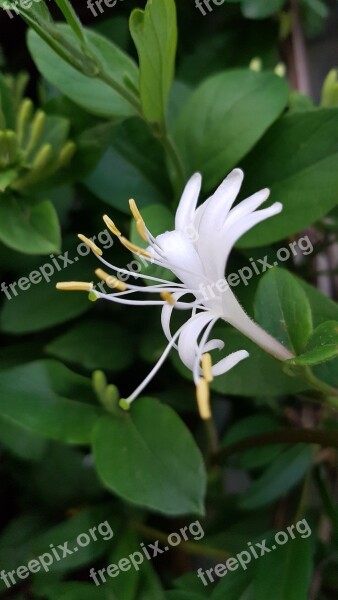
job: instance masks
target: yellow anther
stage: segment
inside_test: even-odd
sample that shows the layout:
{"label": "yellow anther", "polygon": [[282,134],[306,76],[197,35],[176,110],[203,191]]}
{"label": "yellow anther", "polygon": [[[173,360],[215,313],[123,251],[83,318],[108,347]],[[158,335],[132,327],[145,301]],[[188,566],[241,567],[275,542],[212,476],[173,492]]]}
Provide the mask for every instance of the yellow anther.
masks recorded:
{"label": "yellow anther", "polygon": [[176,304],[175,303],[175,300],[173,296],[170,292],[164,291],[165,292],[161,292],[161,295],[160,293],[162,299],[172,305]]}
{"label": "yellow anther", "polygon": [[212,367],[212,359],[210,354],[209,353],[205,353],[202,357],[202,369],[204,377],[208,383],[212,382],[213,380]]}
{"label": "yellow anther", "polygon": [[91,240],[85,236],[81,234],[78,234],[78,238],[83,242],[96,254],[100,256],[102,256],[103,253],[101,249]]}
{"label": "yellow anther", "polygon": [[64,291],[84,291],[89,292],[93,290],[93,283],[83,282],[60,282],[56,284],[56,288],[59,290]]}
{"label": "yellow anther", "polygon": [[136,222],[136,227],[137,231],[142,239],[147,242],[148,242],[148,238],[147,235],[145,221],[144,223],[143,219],[138,219]]}
{"label": "yellow anther", "polygon": [[136,228],[140,236],[143,240],[147,242],[148,240],[146,230],[146,226],[141,214],[138,208],[134,199],[130,199],[129,202],[130,209],[135,220],[136,224]]}
{"label": "yellow anther", "polygon": [[122,292],[128,289],[126,284],[115,277],[110,275],[101,269],[96,269],[95,272],[96,276],[103,281],[110,287],[117,289]]}
{"label": "yellow anther", "polygon": [[210,395],[209,387],[208,383],[205,378],[201,377],[198,382],[196,387],[196,391],[197,403],[199,411],[200,417],[204,420],[208,420],[211,418]]}
{"label": "yellow anther", "polygon": [[113,221],[106,215],[105,216],[104,214],[103,219],[106,225],[111,232],[118,237],[121,237],[122,235],[121,233],[115,225]]}
{"label": "yellow anther", "polygon": [[129,202],[130,209],[135,220],[135,221],[142,220],[143,220],[140,212],[138,208],[134,199],[130,199]]}
{"label": "yellow anther", "polygon": [[121,242],[126,248],[132,252],[146,257],[151,259],[152,255],[147,251],[140,247],[134,244],[124,237],[120,236],[122,237],[119,238]]}

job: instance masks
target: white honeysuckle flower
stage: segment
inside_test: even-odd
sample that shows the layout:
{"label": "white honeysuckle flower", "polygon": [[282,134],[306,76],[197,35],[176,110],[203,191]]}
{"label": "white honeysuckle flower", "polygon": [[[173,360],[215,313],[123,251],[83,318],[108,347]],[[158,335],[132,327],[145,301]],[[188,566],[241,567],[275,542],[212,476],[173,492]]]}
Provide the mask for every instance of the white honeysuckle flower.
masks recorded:
{"label": "white honeysuckle flower", "polygon": [[[105,223],[126,247],[145,261],[171,270],[180,282],[174,283],[148,275],[129,271],[110,264],[103,258],[101,250],[88,238],[80,236],[97,255],[103,264],[120,275],[151,281],[153,285],[143,286],[127,284],[99,269],[95,272],[98,277],[117,290],[116,294],[106,294],[83,282],[58,284],[58,289],[80,289],[90,291],[93,298],[101,298],[128,305],[162,306],[161,322],[168,344],[160,359],[147,377],[127,399],[123,400],[121,406],[128,408],[133,401],[143,390],[161,366],[172,348],[176,348],[184,365],[191,370],[197,390],[198,405],[202,418],[207,419],[211,416],[210,410],[208,384],[214,377],[225,373],[250,355],[245,349],[240,349],[212,364],[210,352],[223,350],[225,343],[220,339],[210,339],[212,328],[219,319],[226,321],[276,358],[283,361],[292,357],[291,352],[253,321],[242,308],[226,281],[225,274],[228,258],[233,247],[242,235],[260,222],[281,212],[283,204],[276,202],[266,209],[256,210],[269,198],[269,189],[263,189],[233,207],[243,180],[243,172],[239,169],[234,169],[209,199],[196,208],[201,188],[202,179],[199,173],[194,174],[187,184],[177,209],[175,220],[175,229],[154,237],[147,228],[133,200],[130,205],[139,233],[149,245],[145,251],[124,238],[109,217],[104,217]],[[171,333],[170,322],[174,310],[185,310],[188,314],[187,320],[175,333]],[[136,293],[160,294],[161,300],[143,300],[130,298]]]}

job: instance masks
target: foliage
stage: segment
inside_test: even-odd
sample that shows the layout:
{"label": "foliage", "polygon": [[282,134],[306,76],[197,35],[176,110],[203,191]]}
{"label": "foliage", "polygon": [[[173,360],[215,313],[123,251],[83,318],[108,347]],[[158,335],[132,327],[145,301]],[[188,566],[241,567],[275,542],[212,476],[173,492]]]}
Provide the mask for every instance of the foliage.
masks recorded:
{"label": "foliage", "polygon": [[[7,573],[68,540],[73,548],[78,535],[107,520],[115,533],[111,539],[100,538],[40,572],[19,580],[13,593],[15,598],[138,600],[268,599],[307,600],[311,586],[318,585],[318,599],[329,600],[336,590],[338,516],[335,501],[338,391],[338,305],[316,288],[319,279],[317,254],[321,256],[337,241],[338,217],[337,73],[333,69],[325,79],[320,106],[291,90],[287,79],[276,71],[279,39],[290,31],[289,7],[279,0],[235,0],[213,8],[223,17],[201,16],[193,5],[166,0],[151,0],[130,12],[126,2],[114,8],[117,14],[84,27],[69,0],[57,0],[54,9],[42,0],[26,9],[23,1],[17,10],[27,26],[27,52],[38,71],[38,82],[22,72],[10,75],[6,63],[0,78],[0,258],[2,273],[0,324],[4,347],[0,350],[0,445],[3,486],[6,490],[0,537],[0,565]],[[130,218],[128,199],[134,196],[153,235],[173,228],[175,210],[186,180],[196,171],[201,171],[206,197],[236,165],[245,170],[244,198],[264,187],[270,187],[272,201],[281,201],[284,211],[254,228],[238,242],[229,267],[236,273],[261,260],[270,265],[233,291],[256,322],[294,354],[282,364],[227,324],[217,328],[229,351],[247,348],[251,357],[211,383],[215,425],[198,420],[190,374],[175,353],[129,412],[121,410],[120,398],[128,396],[166,346],[157,308],[132,310],[112,303],[91,303],[85,293],[62,294],[54,288],[57,280],[91,281],[97,260],[75,237],[79,230],[94,238],[111,263],[125,265],[132,260],[99,217],[107,212],[134,244],[145,247],[136,223]],[[206,536],[193,537],[170,549],[171,559],[148,561],[96,587],[88,573],[119,561],[158,539],[163,546],[169,534],[198,519]],[[209,563],[214,566],[266,539],[272,545],[275,534],[306,518],[311,525],[312,537],[292,539],[258,560],[204,586],[195,571]],[[325,18],[326,4],[307,0],[302,3],[303,19],[311,34],[314,12]],[[172,278],[168,270],[140,267],[149,276]],[[298,252],[275,261],[280,249],[293,248],[299,241]],[[8,596],[5,582],[0,580],[0,598]],[[306,235],[311,244],[301,250]],[[331,281],[336,273],[323,274]]]}

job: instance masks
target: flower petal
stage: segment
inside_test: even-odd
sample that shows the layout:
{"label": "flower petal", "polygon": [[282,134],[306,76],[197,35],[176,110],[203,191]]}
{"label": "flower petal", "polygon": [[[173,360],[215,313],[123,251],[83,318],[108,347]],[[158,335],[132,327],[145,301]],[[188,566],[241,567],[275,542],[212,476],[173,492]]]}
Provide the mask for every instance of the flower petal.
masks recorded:
{"label": "flower petal", "polygon": [[155,240],[163,254],[163,266],[170,268],[175,275],[185,284],[187,288],[194,289],[199,289],[202,282],[206,279],[204,273],[202,264],[198,254],[193,244],[185,235],[182,231],[176,231],[176,230],[159,235]]}
{"label": "flower petal", "polygon": [[178,342],[178,349],[179,355],[182,361],[188,369],[193,370],[196,357],[196,352],[198,348],[198,339],[203,330],[211,321],[215,319],[214,315],[207,312],[203,312],[190,319],[183,327]]}
{"label": "flower petal", "polygon": [[242,201],[236,206],[232,208],[226,219],[224,221],[224,225],[229,226],[233,224],[237,221],[245,217],[249,214],[253,212],[267,200],[270,194],[270,190],[267,188],[265,188]]}
{"label": "flower petal", "polygon": [[233,353],[224,358],[214,365],[213,364],[212,371],[213,375],[216,376],[223,374],[229,371],[241,361],[248,357],[249,353],[245,350],[241,350]]}
{"label": "flower petal", "polygon": [[[170,328],[170,323],[173,311],[176,305],[167,303],[162,307],[161,318],[161,322],[164,334],[169,342],[172,341],[173,336],[172,336]],[[186,294],[186,291],[176,292],[172,294],[175,301],[179,300],[182,296]],[[174,346],[177,350],[177,344],[174,344],[173,348]]]}
{"label": "flower petal", "polygon": [[234,169],[222,183],[210,199],[208,199],[201,208],[201,212],[197,214],[200,209],[196,210],[194,226],[198,229],[199,237],[196,244],[196,247],[205,271],[209,274],[212,280],[216,281],[224,274],[223,241],[222,226],[239,192],[243,179],[243,172],[239,169]]}
{"label": "flower petal", "polygon": [[177,230],[186,231],[193,223],[194,215],[200,192],[202,183],[202,177],[200,173],[195,173],[188,182],[185,188],[176,212],[175,221],[175,229]]}

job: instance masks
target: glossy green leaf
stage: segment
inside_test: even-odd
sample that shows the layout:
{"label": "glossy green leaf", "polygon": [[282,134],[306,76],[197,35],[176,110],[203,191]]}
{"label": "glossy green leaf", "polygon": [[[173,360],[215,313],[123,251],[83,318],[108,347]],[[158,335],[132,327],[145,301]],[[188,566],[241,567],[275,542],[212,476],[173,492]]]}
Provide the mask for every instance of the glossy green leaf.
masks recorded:
{"label": "glossy green leaf", "polygon": [[[294,527],[293,533],[295,540],[290,537],[285,545],[281,546],[262,557],[257,564],[257,572],[254,586],[256,598],[274,598],[274,600],[307,600],[309,597],[309,592],[312,575],[312,542],[308,537],[303,539]],[[269,542],[268,547],[273,548]]]}
{"label": "glossy green leaf", "polygon": [[[114,572],[118,573],[115,577],[107,579],[107,586],[109,589],[109,593],[113,593],[115,598],[126,600],[136,600],[139,588],[141,572],[132,568],[124,572],[120,570]],[[110,564],[118,565],[118,564],[122,557],[127,557],[133,553],[139,547],[140,541],[135,532],[129,529],[124,529],[119,532],[119,537],[115,540],[115,544],[112,552],[109,557],[108,562]],[[142,565],[140,570],[142,570]]]}
{"label": "glossy green leaf", "polygon": [[130,215],[128,200],[134,197],[140,208],[150,204],[164,202],[171,199],[171,192],[165,165],[163,151],[159,143],[151,135],[145,124],[138,119],[131,119],[116,126],[111,134],[111,144],[92,173],[85,179],[85,184],[91,192],[108,204]]}
{"label": "glossy green leaf", "polygon": [[338,109],[318,109],[312,111],[298,112],[282,118],[275,123],[244,162],[243,166],[246,176],[243,194],[250,194],[261,188],[269,187],[271,191],[271,200],[283,202],[283,210],[280,214],[258,225],[240,240],[239,245],[243,247],[262,246],[282,239],[306,228],[327,214],[337,203],[336,191],[338,184],[338,172],[336,168],[338,153],[335,130],[338,120]]}
{"label": "glossy green leaf", "polygon": [[60,228],[56,212],[52,204],[48,201],[37,203],[30,202],[27,198],[22,198],[9,194],[2,196],[0,204],[0,240],[11,248],[15,250],[29,254],[46,254],[60,251],[61,239]]}
{"label": "glossy green leaf", "polygon": [[174,76],[177,39],[176,7],[174,0],[149,0],[144,11],[136,8],[132,13],[130,19],[130,30],[138,52],[140,67],[140,93],[143,112],[146,119],[150,122],[165,123],[167,105],[168,99]]}
{"label": "glossy green leaf", "polygon": [[88,294],[79,292],[61,292],[55,289],[56,282],[65,280],[74,281],[87,281],[89,275],[97,264],[93,256],[81,256],[77,251],[72,239],[72,244],[66,244],[67,250],[63,248],[62,255],[54,258],[55,264],[50,256],[36,263],[30,272],[21,273],[13,283],[7,283],[6,298],[0,314],[0,325],[2,330],[11,333],[29,333],[42,330],[60,324],[76,317],[89,310],[93,305],[88,299]]}
{"label": "glossy green leaf", "polygon": [[[42,75],[66,96],[90,112],[104,117],[127,117],[135,114],[136,110],[122,95],[106,83],[95,78],[84,75],[60,58],[34,31],[30,31],[28,37],[29,49]],[[93,31],[85,30],[90,51],[101,63],[109,75],[116,83],[118,87],[127,90],[125,82],[128,78],[135,88],[138,78],[138,69],[132,60],[114,44]],[[67,25],[57,25],[59,31],[73,44],[80,50],[80,46],[76,36]]]}
{"label": "glossy green leaf", "polygon": [[[61,560],[54,560],[48,569],[51,571],[57,571],[66,572],[82,566],[94,563],[97,559],[107,552],[113,543],[114,533],[117,519],[113,512],[111,505],[107,503],[84,509],[70,519],[64,521],[49,529],[35,540],[33,545],[35,557],[41,555],[48,549],[51,539],[57,550],[58,546],[68,540],[68,548],[73,551]],[[91,536],[90,529],[95,527],[94,537]],[[99,529],[99,525],[104,524],[101,535]],[[62,550],[60,556],[62,559]]]}
{"label": "glossy green leaf", "polygon": [[264,506],[287,494],[305,475],[311,465],[312,459],[312,447],[298,444],[283,452],[260,477],[253,482],[248,491],[242,494],[239,504],[242,509],[250,510]]}
{"label": "glossy green leaf", "polygon": [[65,333],[55,339],[47,345],[46,351],[53,356],[64,361],[72,363],[76,363],[89,370],[101,369],[105,370],[118,371],[125,369],[131,364],[133,356],[133,351],[126,329],[116,324],[110,320],[87,320],[77,324]]}
{"label": "glossy green leaf", "polygon": [[[92,432],[97,420],[102,412],[98,407],[86,403],[73,400],[65,397],[66,391],[62,385],[62,380],[56,385],[60,388],[55,392],[55,384],[52,385],[54,374],[50,372],[55,363],[43,362],[36,362],[0,372],[0,385],[2,391],[0,401],[0,415],[25,429],[42,436],[74,444],[84,444],[90,441]],[[63,367],[58,369],[59,377],[66,372],[65,376],[69,379],[70,373]],[[76,383],[78,376],[74,376]]]}
{"label": "glossy green leaf", "polygon": [[306,295],[302,288],[297,281],[288,271],[277,268],[271,268],[260,280],[257,291],[255,301],[255,313],[256,319],[261,326],[286,347],[297,354],[303,351],[310,336],[313,330],[311,308]]}
{"label": "glossy green leaf", "polygon": [[[282,429],[277,419],[267,415],[253,415],[237,422],[228,430],[222,442],[222,447],[226,447],[242,440],[261,433],[275,432]],[[279,455],[285,446],[281,444],[275,444],[264,447],[250,448],[252,449],[237,454],[237,464],[244,469],[257,469],[269,464]]]}
{"label": "glossy green leaf", "polygon": [[338,356],[338,321],[329,321],[322,324],[315,329],[306,346],[304,353],[287,362],[291,364],[296,365],[307,365],[312,366],[329,360]]}
{"label": "glossy green leaf", "polygon": [[202,600],[206,597],[192,592],[180,590],[174,590],[176,591],[172,591],[166,592],[165,596],[165,600]]}
{"label": "glossy green leaf", "polygon": [[107,487],[128,502],[169,515],[199,514],[203,512],[206,477],[202,457],[190,433],[178,416],[172,409],[151,398],[139,398],[132,406],[130,414],[122,414],[120,418],[103,417],[95,429],[93,446],[95,462],[99,476]]}
{"label": "glossy green leaf", "polygon": [[97,587],[92,583],[87,583],[71,581],[69,582],[56,583],[48,585],[44,585],[42,589],[46,600],[75,600],[79,598],[82,600],[111,600],[111,593],[102,585],[101,587]]}
{"label": "glossy green leaf", "polygon": [[0,415],[0,445],[7,449],[15,456],[22,460],[29,461],[38,461],[41,459],[46,447],[46,440],[28,431],[24,430],[10,420]]}
{"label": "glossy green leaf", "polygon": [[272,15],[277,12],[284,6],[285,0],[242,0],[241,4],[243,13],[245,17],[253,19],[262,19]]}
{"label": "glossy green leaf", "polygon": [[[245,570],[240,569],[233,571],[227,571],[222,580],[220,581],[211,595],[211,600],[233,600],[252,600],[251,597],[246,595],[253,577],[252,568]],[[216,575],[215,578],[217,582]]]}
{"label": "glossy green leaf", "polygon": [[[241,160],[250,150],[282,112],[287,103],[288,89],[286,82],[275,75],[267,72],[259,73],[244,69],[224,72],[207,79],[194,91],[184,106],[175,126],[175,139],[186,168],[187,176],[198,170],[203,174],[205,189],[209,191],[225,177],[230,169],[238,165]],[[253,191],[258,190],[256,185]]]}

